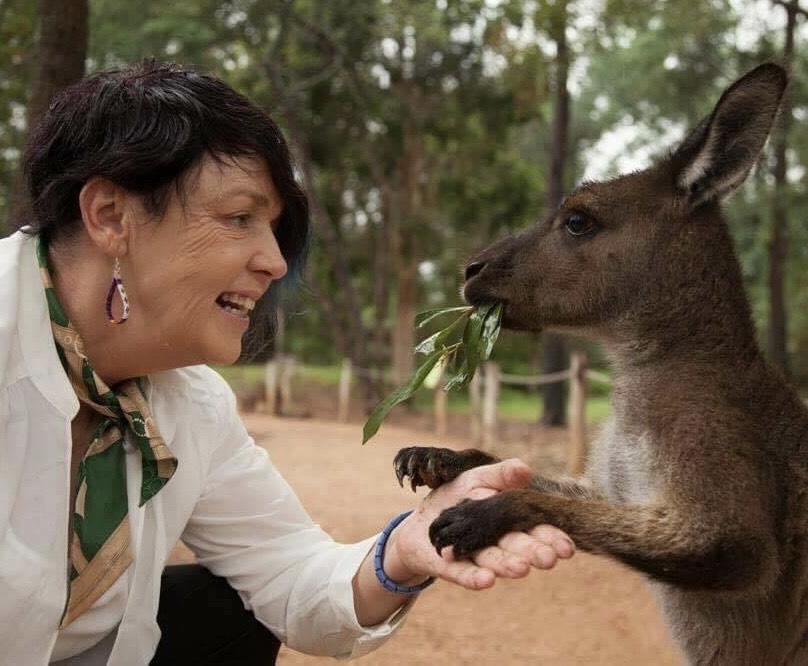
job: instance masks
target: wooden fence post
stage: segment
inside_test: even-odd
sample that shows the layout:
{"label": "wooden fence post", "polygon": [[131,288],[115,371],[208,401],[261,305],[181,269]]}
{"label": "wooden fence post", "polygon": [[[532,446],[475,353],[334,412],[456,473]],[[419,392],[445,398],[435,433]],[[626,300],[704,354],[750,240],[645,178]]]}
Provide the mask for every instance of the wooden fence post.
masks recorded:
{"label": "wooden fence post", "polygon": [[586,381],[587,358],[584,352],[574,352],[571,356],[571,379],[569,409],[570,445],[570,452],[567,470],[568,474],[576,476],[583,472],[585,464],[587,452],[585,407],[587,390]]}
{"label": "wooden fence post", "polygon": [[352,377],[352,364],[350,358],[344,358],[342,362],[338,388],[338,403],[337,420],[341,422],[347,422],[349,415],[350,390]]}
{"label": "wooden fence post", "polygon": [[490,361],[485,364],[485,371],[483,396],[482,437],[482,448],[490,450],[493,446],[496,438],[497,404],[499,389],[499,364]]}
{"label": "wooden fence post", "polygon": [[267,361],[264,371],[265,395],[265,408],[268,414],[275,415],[278,413],[278,360],[274,358]]}
{"label": "wooden fence post", "polygon": [[281,369],[279,386],[280,400],[279,412],[284,413],[291,413],[293,410],[292,385],[292,380],[296,371],[296,357],[293,355],[285,355],[283,358],[283,365]]}
{"label": "wooden fence post", "polygon": [[482,440],[481,413],[481,376],[484,368],[479,368],[473,377],[469,385],[470,417],[470,433],[472,442],[476,445],[481,444]]}
{"label": "wooden fence post", "polygon": [[445,380],[443,372],[435,387],[434,392],[433,404],[435,419],[435,431],[438,436],[444,436],[447,432],[448,393],[445,389]]}

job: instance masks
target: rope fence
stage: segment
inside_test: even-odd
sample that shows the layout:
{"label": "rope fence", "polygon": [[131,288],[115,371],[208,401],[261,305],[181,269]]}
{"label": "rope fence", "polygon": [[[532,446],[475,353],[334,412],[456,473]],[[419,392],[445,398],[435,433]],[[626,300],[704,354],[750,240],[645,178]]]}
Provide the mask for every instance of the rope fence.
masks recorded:
{"label": "rope fence", "polygon": [[[490,361],[484,364],[469,384],[471,438],[476,445],[486,449],[492,449],[497,441],[498,425],[498,403],[502,385],[526,387],[537,387],[559,382],[570,381],[568,409],[569,454],[567,468],[568,473],[575,475],[582,473],[587,451],[587,435],[585,410],[589,382],[611,385],[611,378],[604,373],[588,369],[586,353],[572,352],[569,369],[541,375],[527,376],[502,373],[498,363]],[[283,356],[267,363],[265,369],[265,402],[267,411],[271,414],[279,413],[281,406],[290,404],[292,399],[291,388],[293,375],[298,370],[295,356]],[[347,423],[350,414],[351,390],[356,377],[380,377],[378,372],[355,367],[347,357],[342,363],[337,389],[338,399],[336,419]],[[448,398],[444,379],[440,378],[433,390],[434,429],[438,436],[446,435],[448,427]]]}

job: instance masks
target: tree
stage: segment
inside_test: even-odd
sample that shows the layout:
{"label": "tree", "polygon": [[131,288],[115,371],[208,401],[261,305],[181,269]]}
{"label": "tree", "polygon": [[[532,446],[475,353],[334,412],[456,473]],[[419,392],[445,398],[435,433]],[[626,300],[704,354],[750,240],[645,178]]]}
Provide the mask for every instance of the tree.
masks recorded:
{"label": "tree", "polygon": [[25,120],[25,107],[34,48],[36,21],[35,3],[7,0],[0,4],[0,237],[11,231],[8,202],[11,195],[12,183],[18,171],[19,155],[24,140]]}
{"label": "tree", "polygon": [[[792,111],[791,101],[788,94],[782,103],[781,120],[775,138],[773,175],[775,180],[772,196],[772,216],[768,248],[768,278],[767,282],[769,295],[768,340],[769,359],[787,375],[789,374],[787,335],[787,318],[785,288],[786,263],[788,255],[789,232],[788,207],[787,158],[788,134]],[[790,68],[794,53],[794,35],[798,16],[808,16],[808,12],[800,8],[798,0],[774,0],[774,4],[786,9],[787,19],[785,30],[784,53],[786,66]]]}
{"label": "tree", "polygon": [[[88,46],[88,18],[89,10],[87,0],[72,0],[68,4],[58,0],[38,0],[37,6],[38,18],[38,34],[34,59],[34,72],[25,117],[28,132],[45,111],[50,100],[53,96],[83,76]],[[21,225],[30,214],[23,181],[19,173],[15,179],[9,199],[9,227],[14,228]]]}
{"label": "tree", "polygon": [[[303,175],[314,204],[314,217],[325,265],[315,264],[310,276],[316,285],[340,285],[337,289],[318,288],[328,320],[350,340],[347,352],[362,369],[392,363],[394,381],[401,382],[413,368],[414,316],[423,297],[420,264],[442,265],[447,238],[457,240],[456,226],[485,223],[482,218],[460,221],[449,213],[458,196],[443,185],[460,170],[468,170],[468,157],[481,139],[492,142],[504,134],[503,106],[490,101],[502,97],[498,78],[484,73],[485,31],[471,31],[479,23],[484,4],[478,1],[455,2],[446,12],[425,3],[365,3],[358,15],[355,3],[311,1],[285,4],[285,11],[278,14],[271,55],[263,59],[285,124],[300,155]],[[458,256],[454,251],[451,262],[452,292],[456,292]],[[483,24],[494,25],[498,16],[488,13]]]}
{"label": "tree", "polygon": [[[549,141],[550,164],[546,197],[545,216],[550,216],[560,206],[565,187],[566,166],[569,148],[570,98],[568,88],[568,78],[570,58],[566,35],[568,19],[568,0],[560,0],[554,7],[555,11],[550,15],[548,32],[556,47],[553,82],[553,111]],[[565,425],[566,420],[566,398],[563,382],[553,382],[543,386],[543,408],[541,424],[548,427]],[[543,333],[542,368],[544,373],[554,373],[564,370],[568,365],[568,355],[564,336],[553,333]]]}

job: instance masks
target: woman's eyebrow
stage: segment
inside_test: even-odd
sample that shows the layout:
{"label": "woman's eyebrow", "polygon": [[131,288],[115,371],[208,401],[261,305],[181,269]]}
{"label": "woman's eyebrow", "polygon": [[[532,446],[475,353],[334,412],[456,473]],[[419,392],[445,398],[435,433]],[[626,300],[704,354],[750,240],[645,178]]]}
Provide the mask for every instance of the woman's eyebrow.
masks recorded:
{"label": "woman's eyebrow", "polygon": [[222,194],[223,197],[245,196],[251,199],[256,203],[260,205],[267,206],[269,205],[269,200],[267,196],[255,190],[247,188],[236,188],[229,190],[225,190]]}

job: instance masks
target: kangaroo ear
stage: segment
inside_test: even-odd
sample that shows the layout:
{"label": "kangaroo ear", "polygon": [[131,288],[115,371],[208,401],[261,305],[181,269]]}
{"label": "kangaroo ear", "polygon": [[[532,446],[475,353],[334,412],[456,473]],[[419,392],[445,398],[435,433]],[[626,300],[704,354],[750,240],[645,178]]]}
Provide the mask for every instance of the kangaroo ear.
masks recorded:
{"label": "kangaroo ear", "polygon": [[706,202],[720,200],[729,196],[744,181],[756,162],[777,116],[788,80],[785,69],[773,63],[767,63],[756,68],[738,80],[723,93],[711,115],[701,121],[672,156],[677,187],[686,193],[694,207]]}

